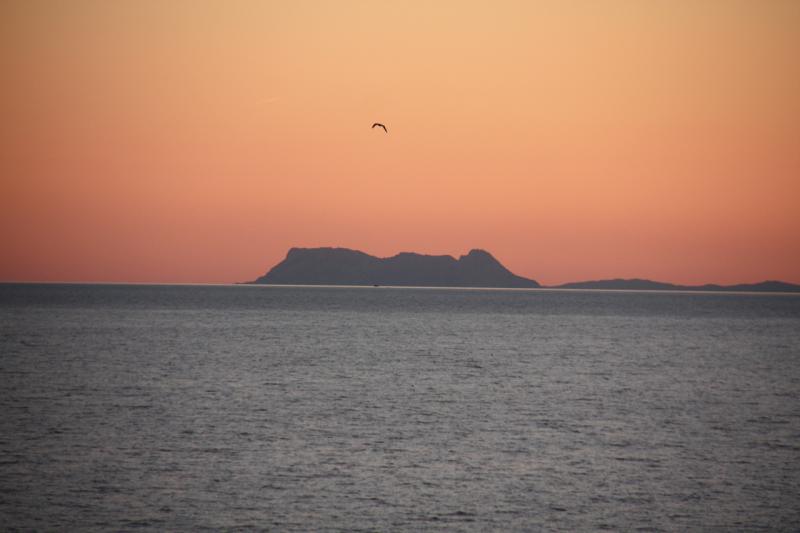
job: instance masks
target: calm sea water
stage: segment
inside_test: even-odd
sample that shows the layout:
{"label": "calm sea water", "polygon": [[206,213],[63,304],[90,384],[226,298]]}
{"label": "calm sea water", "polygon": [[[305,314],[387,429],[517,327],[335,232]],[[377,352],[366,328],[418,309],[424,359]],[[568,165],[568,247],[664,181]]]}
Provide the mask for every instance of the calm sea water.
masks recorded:
{"label": "calm sea water", "polygon": [[797,530],[800,526],[800,297],[785,295],[712,294],[201,286],[0,285],[0,526],[4,529],[85,530],[215,530],[336,531],[633,530],[662,531]]}

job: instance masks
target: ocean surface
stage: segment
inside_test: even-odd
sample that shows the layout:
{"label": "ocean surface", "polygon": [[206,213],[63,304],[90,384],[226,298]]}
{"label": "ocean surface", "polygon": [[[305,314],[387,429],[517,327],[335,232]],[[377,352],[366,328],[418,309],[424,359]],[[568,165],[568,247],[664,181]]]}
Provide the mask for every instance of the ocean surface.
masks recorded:
{"label": "ocean surface", "polygon": [[0,529],[83,531],[99,530],[450,531],[797,531],[800,527],[800,295],[231,286],[0,285]]}

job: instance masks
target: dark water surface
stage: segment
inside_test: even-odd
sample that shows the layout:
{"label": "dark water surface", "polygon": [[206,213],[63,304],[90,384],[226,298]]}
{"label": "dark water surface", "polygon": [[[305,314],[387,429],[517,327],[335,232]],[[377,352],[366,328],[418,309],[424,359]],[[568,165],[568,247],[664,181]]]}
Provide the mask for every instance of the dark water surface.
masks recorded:
{"label": "dark water surface", "polygon": [[783,295],[650,293],[200,286],[0,285],[0,524],[3,529],[86,530],[167,530],[266,529],[279,531],[442,530],[633,530],[660,531],[797,530],[800,526],[800,297]]}

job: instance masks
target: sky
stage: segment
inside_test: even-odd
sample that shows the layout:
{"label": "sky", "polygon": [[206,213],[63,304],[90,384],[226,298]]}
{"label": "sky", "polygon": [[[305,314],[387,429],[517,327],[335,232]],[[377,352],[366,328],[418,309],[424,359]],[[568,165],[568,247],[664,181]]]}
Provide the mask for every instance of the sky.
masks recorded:
{"label": "sky", "polygon": [[[342,246],[384,257],[403,251],[460,256],[473,248],[487,249],[513,272],[549,284],[591,279],[639,277],[679,283],[732,283],[779,279],[800,284],[800,4],[794,0],[590,0],[396,1],[6,0],[0,4],[0,281],[232,282],[253,280],[284,258],[289,247]],[[387,124],[388,134],[369,127],[375,121]]]}

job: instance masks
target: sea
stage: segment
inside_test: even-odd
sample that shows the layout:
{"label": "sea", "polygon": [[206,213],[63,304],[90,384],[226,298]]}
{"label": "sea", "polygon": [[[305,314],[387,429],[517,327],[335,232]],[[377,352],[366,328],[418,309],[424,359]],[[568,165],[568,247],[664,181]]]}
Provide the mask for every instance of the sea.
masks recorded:
{"label": "sea", "polygon": [[0,530],[27,531],[800,531],[800,296],[786,294],[434,289],[419,288],[150,285],[4,284],[0,286]]}

